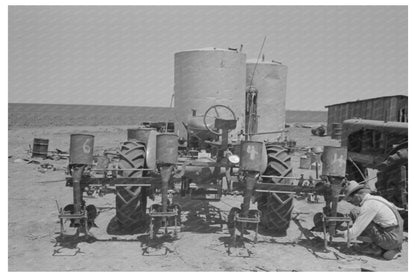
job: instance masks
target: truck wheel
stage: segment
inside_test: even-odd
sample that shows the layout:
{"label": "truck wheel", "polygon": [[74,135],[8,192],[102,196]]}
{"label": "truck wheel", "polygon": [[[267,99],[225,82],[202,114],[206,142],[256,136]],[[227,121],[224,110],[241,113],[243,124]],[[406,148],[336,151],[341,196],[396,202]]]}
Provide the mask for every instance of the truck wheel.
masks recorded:
{"label": "truck wheel", "polygon": [[[116,219],[124,233],[135,233],[147,226],[146,222],[147,188],[134,186],[116,186]],[[144,143],[131,140],[132,141],[127,141],[122,144],[118,153],[120,158],[118,174],[124,177],[142,177],[144,171],[135,171],[130,169],[140,169],[144,168],[146,151]]]}
{"label": "truck wheel", "polygon": [[[281,234],[286,232],[289,227],[291,219],[291,214],[294,206],[293,199],[293,194],[278,193],[273,192],[269,193],[261,193],[258,197],[257,195],[258,208],[261,212],[261,220],[260,224],[267,229]],[[268,162],[266,170],[263,175],[290,177],[293,175],[291,164],[291,157],[286,149],[278,145],[272,144],[266,146],[266,149],[268,157]],[[265,182],[288,185],[291,184],[291,179],[276,178],[268,177],[263,177],[263,182]]]}
{"label": "truck wheel", "polygon": [[403,184],[402,177],[401,167],[404,166],[406,170],[406,174],[405,179],[407,184],[408,176],[408,149],[404,148],[397,151],[388,157],[379,167],[379,171],[377,175],[377,180],[376,185],[377,191],[382,197],[391,202],[398,207],[405,209],[399,212],[404,220],[404,229],[407,230],[408,212],[407,185]]}
{"label": "truck wheel", "polygon": [[361,182],[364,181],[365,177],[363,175],[365,171],[365,167],[363,167],[360,163],[356,162],[355,163],[355,164],[349,160],[347,160],[346,165],[346,171],[347,179],[349,180],[353,180],[357,182]]}

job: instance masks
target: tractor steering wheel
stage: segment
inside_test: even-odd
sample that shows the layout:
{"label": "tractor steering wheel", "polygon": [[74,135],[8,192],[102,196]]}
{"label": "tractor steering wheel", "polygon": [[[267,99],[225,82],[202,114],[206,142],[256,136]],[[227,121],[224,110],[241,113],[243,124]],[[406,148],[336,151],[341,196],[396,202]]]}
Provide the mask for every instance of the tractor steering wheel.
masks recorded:
{"label": "tractor steering wheel", "polygon": [[214,105],[212,106],[205,112],[203,120],[206,129],[210,131],[212,133],[216,135],[220,135],[221,133],[213,129],[212,126],[215,126],[215,119],[232,120],[236,120],[236,117],[234,112],[229,107],[224,105],[218,104],[219,105]]}

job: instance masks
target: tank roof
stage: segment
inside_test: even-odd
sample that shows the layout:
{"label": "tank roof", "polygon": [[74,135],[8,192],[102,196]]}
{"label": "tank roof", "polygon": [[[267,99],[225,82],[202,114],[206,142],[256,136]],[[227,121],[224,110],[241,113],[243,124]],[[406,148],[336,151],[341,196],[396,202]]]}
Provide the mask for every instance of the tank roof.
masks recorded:
{"label": "tank roof", "polygon": [[[273,60],[269,60],[263,61],[260,60],[258,63],[259,64],[263,64],[280,65],[285,65],[281,62]],[[249,59],[245,62],[248,64],[249,63],[253,63],[253,64],[257,63],[257,60],[258,59]]]}
{"label": "tank roof", "polygon": [[212,47],[205,47],[207,48],[194,49],[190,49],[176,52],[175,54],[186,52],[196,52],[201,51],[199,52],[210,51],[218,51],[229,52],[238,53],[242,53],[244,52],[239,52],[236,50],[227,49]]}

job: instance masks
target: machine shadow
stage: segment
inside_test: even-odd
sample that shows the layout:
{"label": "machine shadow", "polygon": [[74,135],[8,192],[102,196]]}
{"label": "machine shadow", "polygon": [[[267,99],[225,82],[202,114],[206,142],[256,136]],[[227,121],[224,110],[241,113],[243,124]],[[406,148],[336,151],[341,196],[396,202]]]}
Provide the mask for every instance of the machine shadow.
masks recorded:
{"label": "machine shadow", "polygon": [[208,200],[200,200],[185,198],[178,197],[178,199],[175,199],[175,203],[181,205],[181,224],[182,226],[181,231],[193,232],[200,233],[214,233],[221,232],[225,223],[224,218],[224,214],[222,210],[210,204]]}
{"label": "machine shadow", "polygon": [[[83,253],[78,245],[81,243],[93,243],[97,241],[96,237],[91,236],[87,236],[85,235],[81,236],[77,233],[72,235],[60,234],[56,237],[55,238],[55,246],[54,244],[55,249],[53,251],[52,256],[75,256],[80,253]],[[69,249],[70,250],[75,250],[74,252],[70,254],[66,253],[66,251],[64,251]]]}
{"label": "machine shadow", "polygon": [[[315,235],[316,232],[322,233],[322,230],[313,232],[309,229],[303,227],[299,219],[295,217],[291,220],[297,225],[301,235],[298,240],[294,244],[304,247],[317,258],[321,259],[330,260],[337,260],[342,258],[338,253],[349,256],[362,255],[354,249],[354,246],[347,247],[347,241],[333,241],[330,243],[328,243],[328,247],[329,248],[325,249],[324,239],[320,236]],[[333,257],[329,258],[326,254],[331,252],[333,253]],[[319,254],[325,254],[322,256]]]}

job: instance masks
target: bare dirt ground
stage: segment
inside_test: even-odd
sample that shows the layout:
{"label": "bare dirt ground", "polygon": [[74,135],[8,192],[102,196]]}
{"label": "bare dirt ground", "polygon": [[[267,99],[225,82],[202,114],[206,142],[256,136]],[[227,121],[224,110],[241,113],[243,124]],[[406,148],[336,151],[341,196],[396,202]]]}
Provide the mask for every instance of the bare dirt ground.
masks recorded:
{"label": "bare dirt ground", "polygon": [[[229,235],[225,221],[231,207],[240,206],[241,196],[224,196],[220,202],[206,202],[177,197],[174,199],[183,205],[182,229],[177,240],[158,243],[160,249],[149,248],[149,254],[142,255],[147,246],[147,236],[143,234],[115,239],[106,233],[106,227],[115,213],[114,207],[115,197],[112,193],[102,197],[86,198],[87,203],[96,205],[101,211],[96,221],[98,228],[90,229],[97,239],[86,241],[82,239],[69,241],[59,244],[59,230],[58,215],[55,199],[62,206],[72,202],[72,189],[65,186],[65,175],[64,171],[67,161],[39,160],[40,162],[53,164],[56,170],[39,171],[39,164],[28,163],[19,159],[28,158],[26,151],[33,142],[33,138],[49,138],[49,150],[61,149],[65,151],[69,150],[69,139],[71,133],[88,133],[95,136],[95,153],[116,146],[125,139],[128,126],[86,127],[69,127],[25,128],[9,128],[8,188],[9,192],[8,215],[8,257],[9,271],[358,271],[362,270],[379,271],[408,271],[408,252],[407,233],[401,257],[393,261],[387,261],[377,258],[350,253],[342,240],[335,239],[328,252],[324,252],[322,233],[308,231],[313,225],[312,216],[324,206],[322,197],[319,203],[310,203],[305,199],[296,199],[292,222],[286,236],[275,236],[260,229],[257,245],[252,243],[254,232],[250,231],[243,244],[244,248],[233,249],[232,254],[228,255]],[[327,137],[313,137],[309,129],[292,127],[288,138],[297,140],[297,146],[338,145],[338,142]],[[299,152],[293,158],[293,165],[297,176],[301,173],[314,176],[314,171],[299,169]],[[348,212],[350,205],[340,201],[340,212]]]}

